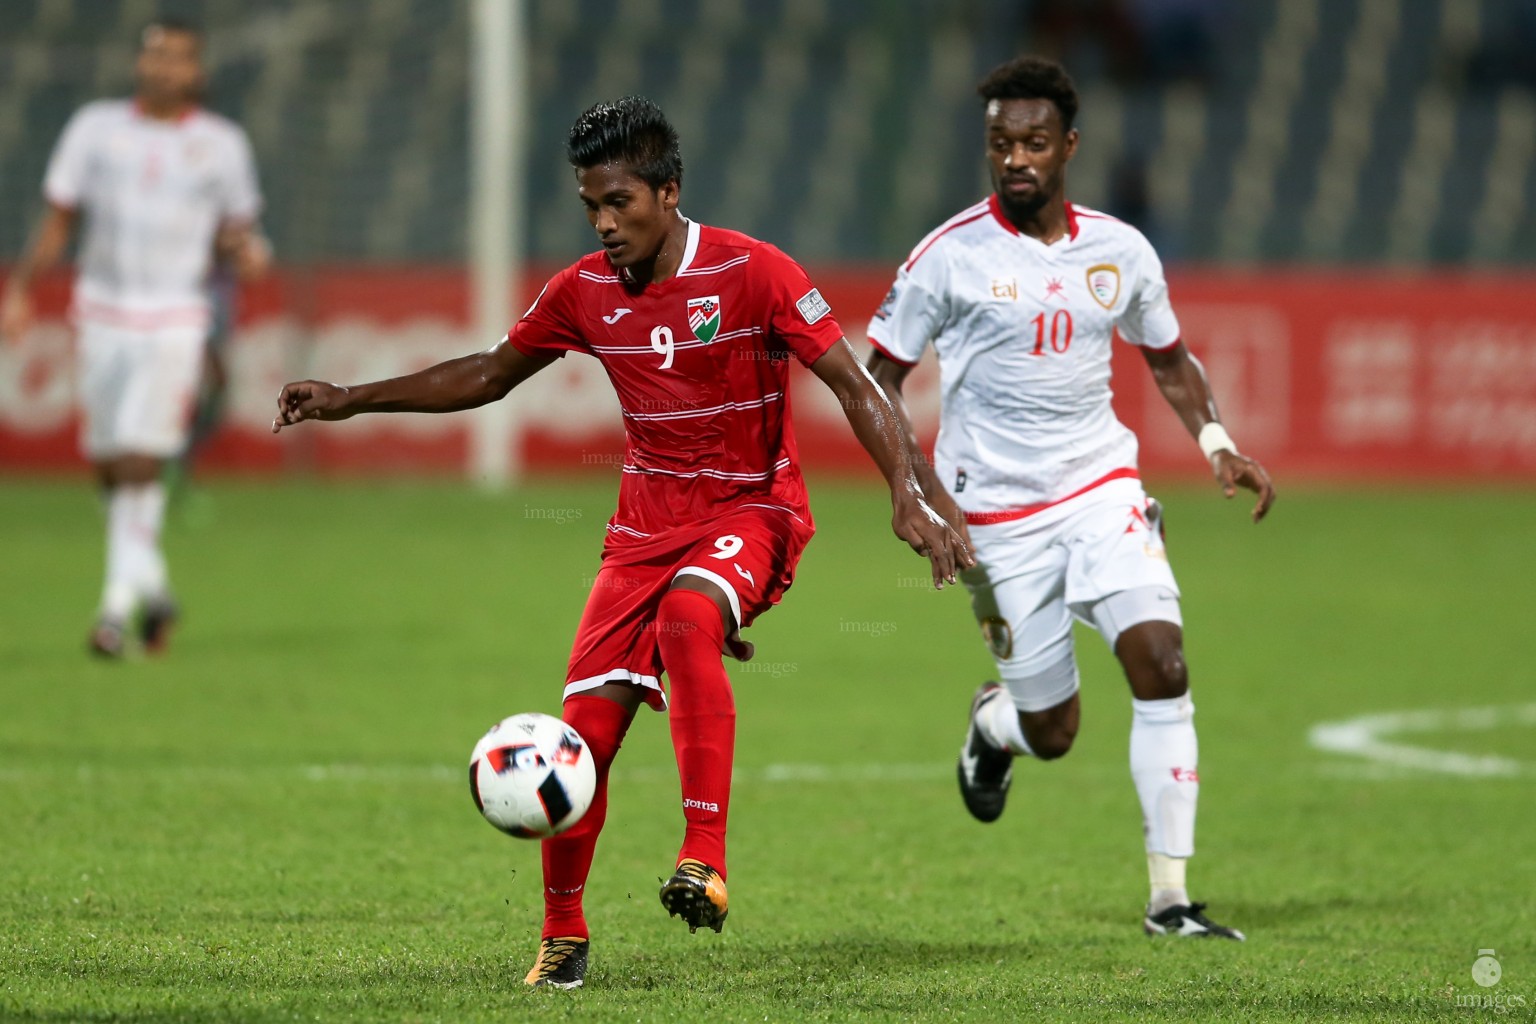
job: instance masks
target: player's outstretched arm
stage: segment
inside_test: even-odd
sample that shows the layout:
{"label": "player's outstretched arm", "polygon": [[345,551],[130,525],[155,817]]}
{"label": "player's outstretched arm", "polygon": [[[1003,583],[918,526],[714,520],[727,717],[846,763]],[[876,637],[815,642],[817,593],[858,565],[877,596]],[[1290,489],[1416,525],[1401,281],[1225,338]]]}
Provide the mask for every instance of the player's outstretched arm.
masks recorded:
{"label": "player's outstretched arm", "polygon": [[891,488],[894,532],[919,554],[930,559],[935,587],[941,590],[945,582],[955,583],[957,571],[975,565],[967,539],[956,532],[929,504],[915,470],[917,457],[907,441],[907,433],[888,398],[854,354],[847,340],[842,338],[810,367],[834,393],[861,444],[876,462]]}
{"label": "player's outstretched arm", "polygon": [[877,384],[886,395],[899,422],[912,456],[912,468],[927,500],[965,541],[970,544],[968,528],[963,513],[938,477],[931,462],[926,456],[916,435],[903,395],[903,385],[913,367],[890,358],[877,349],[872,352],[866,366]]}
{"label": "player's outstretched arm", "polygon": [[25,251],[11,273],[4,296],[0,300],[0,339],[18,341],[31,327],[34,311],[30,293],[31,282],[36,273],[52,267],[61,260],[79,218],[77,210],[50,203],[39,222]]}
{"label": "player's outstretched arm", "polygon": [[440,363],[414,374],[367,384],[344,386],[312,380],[286,384],[278,397],[278,410],[273,422],[274,433],[305,420],[343,420],[362,413],[399,412],[443,413],[473,408],[501,399],[515,387],[552,362],[554,357],[536,358],[520,352],[504,339],[491,349]]}
{"label": "player's outstretched arm", "polygon": [[1263,519],[1273,504],[1276,493],[1267,471],[1257,460],[1239,453],[1220,422],[1215,400],[1202,366],[1181,341],[1162,350],[1143,349],[1143,354],[1160,390],[1209,459],[1212,470],[1226,497],[1234,497],[1238,486],[1253,491],[1258,497],[1251,515],[1255,524]]}

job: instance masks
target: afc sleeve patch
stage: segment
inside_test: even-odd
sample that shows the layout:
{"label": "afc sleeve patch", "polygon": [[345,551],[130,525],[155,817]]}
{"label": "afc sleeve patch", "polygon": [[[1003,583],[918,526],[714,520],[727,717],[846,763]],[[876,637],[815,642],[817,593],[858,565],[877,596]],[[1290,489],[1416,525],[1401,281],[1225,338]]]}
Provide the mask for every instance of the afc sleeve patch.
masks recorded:
{"label": "afc sleeve patch", "polygon": [[813,288],[796,302],[797,308],[807,324],[814,324],[831,312],[830,306],[823,298],[818,289]]}
{"label": "afc sleeve patch", "polygon": [[874,314],[875,318],[880,319],[888,319],[894,308],[897,300],[898,292],[898,285],[893,284]]}

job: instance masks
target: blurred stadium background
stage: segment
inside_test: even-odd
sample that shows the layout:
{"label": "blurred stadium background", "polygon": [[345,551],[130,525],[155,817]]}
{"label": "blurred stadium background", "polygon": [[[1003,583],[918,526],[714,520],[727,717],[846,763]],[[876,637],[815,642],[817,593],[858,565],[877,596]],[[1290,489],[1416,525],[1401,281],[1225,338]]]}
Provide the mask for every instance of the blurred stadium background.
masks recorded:
{"label": "blurred stadium background", "polygon": [[[45,321],[21,344],[0,345],[0,737],[0,955],[0,1020],[502,1020],[575,1015],[523,998],[520,981],[541,916],[535,848],[492,837],[463,794],[462,762],[481,728],[512,710],[556,710],[568,639],[590,586],[623,442],[611,389],[593,359],[562,359],[488,416],[378,417],[268,434],[278,386],[301,375],[351,381],[395,374],[488,344],[549,272],[593,247],[562,152],[569,123],[590,102],[639,91],[661,102],[683,134],[685,212],[774,241],[807,264],[856,346],[900,259],[928,229],[986,193],[975,80],[1021,50],[1062,57],[1084,96],[1069,198],[1139,224],[1162,250],[1187,342],[1206,362],[1236,440],[1275,471],[1282,501],[1260,530],[1214,495],[1200,458],[1132,351],[1116,378],[1121,415],[1140,432],[1148,484],[1168,506],[1201,711],[1201,898],[1255,939],[1238,950],[1141,942],[1142,854],[1124,758],[1128,703],[1104,645],[1081,637],[1087,724],[1070,759],[1030,768],[1008,819],[976,829],[954,796],[960,708],[991,666],[958,593],[932,594],[920,564],[888,536],[883,495],[824,388],[797,371],[796,418],[820,527],[790,599],[752,628],[760,658],[733,670],[740,710],[730,928],[702,943],[658,913],[649,887],[675,839],[675,771],[665,726],[651,718],[627,737],[588,907],[603,941],[581,1012],[590,1020],[1469,1020],[1478,1007],[1523,1020],[1536,1002],[1530,917],[1536,751],[1527,633],[1536,591],[1536,0],[526,0],[519,31],[482,28],[509,0],[0,0],[0,276],[40,213],[43,166],[69,114],[88,99],[127,92],[138,29],[158,13],[192,18],[208,28],[209,106],[242,122],[255,142],[278,273],[241,297],[226,422],[171,520],[167,547],[188,623],[168,658],[98,665],[80,649],[100,571],[101,526],[77,450],[66,270],[40,284]],[[474,189],[477,69],[500,72],[506,125],[526,116],[500,205]],[[931,430],[937,406],[931,360],[907,388]],[[1508,978],[1488,990],[1467,969],[1495,946]],[[529,476],[504,496],[469,487],[522,464]]]}
{"label": "blurred stadium background", "polygon": [[[1083,91],[1083,145],[1069,175],[1069,198],[1141,225],[1164,254],[1189,344],[1205,358],[1238,438],[1286,476],[1536,474],[1536,4],[1528,0],[972,0],[529,0],[519,13],[527,72],[512,79],[527,125],[508,227],[526,275],[506,289],[508,305],[592,245],[562,154],[567,126],[590,101],[638,91],[660,101],[683,135],[686,213],[776,242],[809,266],[856,343],[897,262],[928,229],[986,192],[973,83],[994,63],[1025,50],[1063,58]],[[413,0],[8,0],[0,27],[0,261],[15,259],[38,212],[44,163],[69,113],[91,98],[128,92],[136,31],[157,12],[188,16],[208,29],[209,106],[242,122],[255,143],[280,273],[243,297],[229,420],[206,460],[210,468],[484,472],[510,451],[539,467],[609,466],[622,445],[615,406],[595,362],[572,359],[546,373],[488,433],[469,418],[392,418],[274,441],[263,433],[277,385],[299,374],[345,379],[391,374],[495,340],[472,329],[470,257],[474,3]],[[0,352],[0,472],[76,466],[64,272],[42,289],[49,321],[25,343]],[[1118,395],[1125,418],[1141,430],[1149,468],[1200,473],[1199,459],[1135,366]],[[802,434],[828,433],[811,460],[839,467],[859,461],[833,406],[807,388],[798,398]],[[915,381],[924,416],[936,411],[931,376]]]}

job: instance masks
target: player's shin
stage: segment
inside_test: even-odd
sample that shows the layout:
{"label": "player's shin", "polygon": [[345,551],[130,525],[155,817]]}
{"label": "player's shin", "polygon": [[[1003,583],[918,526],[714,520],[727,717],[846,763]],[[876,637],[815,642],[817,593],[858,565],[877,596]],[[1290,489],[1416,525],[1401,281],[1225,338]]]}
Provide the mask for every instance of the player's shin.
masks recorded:
{"label": "player's shin", "polygon": [[140,574],[138,584],[141,596],[149,600],[163,600],[169,597],[168,573],[161,543],[167,496],[163,484],[157,479],[131,488],[136,500],[135,511],[135,525],[142,548]]}
{"label": "player's shin", "polygon": [[726,876],[726,832],[735,737],[735,700],[721,659],[724,627],[713,599],[694,591],[673,589],[661,600],[657,624],[662,660],[669,677],[669,721],[680,778],[686,829],[679,860],[695,859]]}
{"label": "player's shin", "polygon": [[100,612],[101,618],[121,623],[129,617],[140,600],[164,598],[168,587],[165,562],[159,545],[165,504],[164,490],[158,482],[117,485],[109,491],[107,501],[107,571]]}
{"label": "player's shin", "polygon": [[587,938],[589,934],[583,911],[583,894],[595,851],[595,846],[606,816],[609,771],[633,716],[632,710],[602,697],[576,695],[566,701],[562,716],[586,741],[594,759],[596,771],[596,788],[591,805],[580,821],[568,831],[543,841],[541,845],[545,908],[542,938]]}
{"label": "player's shin", "polygon": [[1151,890],[1150,913],[1155,913],[1167,907],[1190,903],[1185,883],[1185,865],[1194,852],[1194,832],[1198,790],[1198,745],[1193,720],[1194,706],[1188,694],[1175,698],[1149,701],[1133,700],[1133,721],[1130,743],[1130,766],[1143,811]]}
{"label": "player's shin", "polygon": [[136,541],[133,497],[125,487],[115,487],[107,492],[106,507],[107,516],[106,573],[99,614],[101,618],[122,625],[133,612],[138,596],[135,584],[141,552],[140,546]]}

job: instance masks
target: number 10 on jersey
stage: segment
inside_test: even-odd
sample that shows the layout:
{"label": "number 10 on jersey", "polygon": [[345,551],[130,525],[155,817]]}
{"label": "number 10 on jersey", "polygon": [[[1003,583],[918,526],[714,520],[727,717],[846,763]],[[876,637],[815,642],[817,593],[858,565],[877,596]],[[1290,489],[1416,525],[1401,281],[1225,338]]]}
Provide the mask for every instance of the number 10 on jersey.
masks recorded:
{"label": "number 10 on jersey", "polygon": [[1073,323],[1070,311],[1063,309],[1058,309],[1049,317],[1049,332],[1047,341],[1047,316],[1043,311],[1030,320],[1035,329],[1035,338],[1033,347],[1029,354],[1033,356],[1043,356],[1048,342],[1050,351],[1057,354],[1065,354],[1070,347],[1073,333]]}

